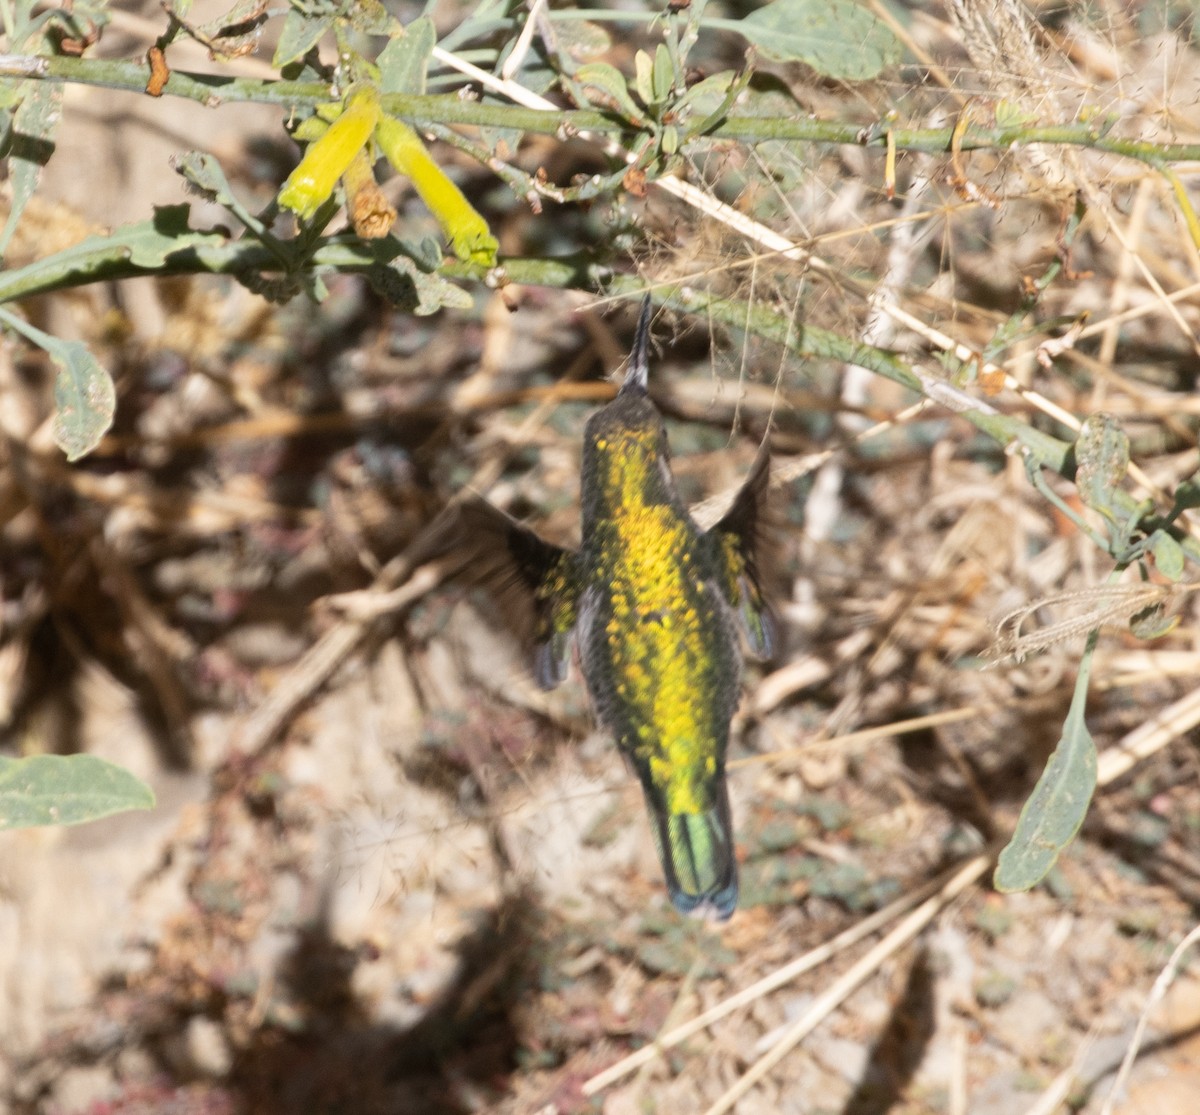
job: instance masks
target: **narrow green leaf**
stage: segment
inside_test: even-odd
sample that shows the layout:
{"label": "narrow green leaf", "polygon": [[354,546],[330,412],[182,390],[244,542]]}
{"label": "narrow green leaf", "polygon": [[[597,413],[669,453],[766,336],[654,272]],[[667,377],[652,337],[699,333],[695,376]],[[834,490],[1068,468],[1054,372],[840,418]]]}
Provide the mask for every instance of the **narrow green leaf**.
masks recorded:
{"label": "narrow green leaf", "polygon": [[674,83],[675,74],[670,52],[665,44],[659,43],[656,49],[653,65],[652,79],[653,91],[653,99],[655,103],[665,103],[670,96]]}
{"label": "narrow green leaf", "polygon": [[20,759],[0,758],[0,830],[46,825],[74,825],[129,810],[154,808],[155,799],[149,787],[124,769],[97,757],[86,755],[63,756],[41,755]]}
{"label": "narrow green leaf", "polygon": [[423,15],[405,26],[402,33],[392,38],[380,53],[376,61],[380,74],[380,88],[383,93],[423,95],[426,91],[426,79],[430,56],[436,43],[436,33],[432,19]]}
{"label": "narrow green leaf", "polygon": [[765,57],[777,61],[802,61],[824,76],[849,80],[866,80],[874,77],[900,58],[899,44],[889,29],[864,8],[850,0],[775,0],[739,21],[719,21],[720,26],[735,29],[756,46]]}
{"label": "narrow green leaf", "polygon": [[286,16],[272,60],[273,66],[280,68],[303,57],[320,39],[332,24],[332,17],[313,17],[293,8]]}
{"label": "narrow green leaf", "polygon": [[653,63],[648,53],[643,50],[638,50],[635,55],[635,89],[638,96],[645,105],[649,105],[655,102],[653,79]]}
{"label": "narrow green leaf", "polygon": [[1084,721],[1088,678],[1097,633],[1093,632],[1082,662],[1061,738],[1034,790],[1022,810],[1012,839],[1000,854],[993,884],[1001,893],[1028,890],[1042,880],[1054,865],[1062,851],[1075,837],[1084,819],[1095,788],[1097,776],[1097,757],[1095,745]]}
{"label": "narrow green leaf", "polygon": [[1088,417],[1083,424],[1075,443],[1076,474],[1075,481],[1079,496],[1085,505],[1104,514],[1111,520],[1115,518],[1112,506],[1114,492],[1124,480],[1130,463],[1130,446],[1128,437],[1113,416],[1098,412]]}
{"label": "narrow green leaf", "polygon": [[35,191],[45,166],[54,150],[51,137],[61,114],[62,86],[52,82],[31,81],[23,83],[24,98],[13,114],[13,125],[8,154],[12,198],[9,216],[0,237],[0,258],[6,253],[24,209]]}
{"label": "narrow green leaf", "polygon": [[616,68],[606,63],[596,62],[580,66],[576,72],[575,79],[578,83],[595,88],[607,97],[628,119],[635,122],[643,120],[641,111],[631,97],[624,76]]}
{"label": "narrow green leaf", "polygon": [[[166,267],[177,252],[192,261],[207,248],[218,250],[228,245],[229,235],[219,232],[191,230],[188,226],[189,205],[155,207],[153,219],[119,227],[109,234],[89,236],[71,247],[35,261],[18,270],[0,272],[4,301],[21,298],[31,290],[42,292],[53,287],[78,285],[84,279],[94,281],[114,269],[120,270],[130,264],[147,269]],[[29,336],[17,323],[5,318],[5,324]]]}
{"label": "narrow green leaf", "polygon": [[10,153],[15,130],[15,110],[6,108],[0,108],[0,159],[7,159]]}

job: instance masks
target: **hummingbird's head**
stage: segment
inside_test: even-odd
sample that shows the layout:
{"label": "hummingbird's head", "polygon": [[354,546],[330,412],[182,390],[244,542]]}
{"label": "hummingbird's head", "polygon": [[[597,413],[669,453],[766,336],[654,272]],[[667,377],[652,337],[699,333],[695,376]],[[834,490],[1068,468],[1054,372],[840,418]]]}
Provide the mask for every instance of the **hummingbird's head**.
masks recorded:
{"label": "hummingbird's head", "polygon": [[[652,304],[648,296],[642,306],[634,345],[624,383],[614,400],[591,417],[585,428],[583,466],[585,489],[595,488],[598,498],[606,503],[620,499],[627,504],[637,491],[636,502],[675,503],[674,487],[669,468],[669,453],[664,422],[647,391],[649,344]],[[585,495],[585,504],[592,502]]]}
{"label": "hummingbird's head", "polygon": [[615,399],[590,419],[585,432],[585,447],[600,457],[635,458],[667,457],[665,428],[661,415],[648,394],[650,332],[653,304],[648,294],[642,304],[633,347],[628,363],[625,379]]}

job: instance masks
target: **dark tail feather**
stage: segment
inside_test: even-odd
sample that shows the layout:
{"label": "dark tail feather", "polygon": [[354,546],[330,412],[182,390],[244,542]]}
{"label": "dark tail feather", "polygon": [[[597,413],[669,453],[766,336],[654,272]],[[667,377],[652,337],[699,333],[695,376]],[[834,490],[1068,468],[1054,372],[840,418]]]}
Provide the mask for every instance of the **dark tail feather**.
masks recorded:
{"label": "dark tail feather", "polygon": [[652,826],[670,897],[677,910],[686,914],[711,910],[718,920],[728,920],[736,907],[738,895],[737,871],[727,790],[721,786],[715,806],[702,814],[669,814],[653,799],[654,795],[648,795]]}

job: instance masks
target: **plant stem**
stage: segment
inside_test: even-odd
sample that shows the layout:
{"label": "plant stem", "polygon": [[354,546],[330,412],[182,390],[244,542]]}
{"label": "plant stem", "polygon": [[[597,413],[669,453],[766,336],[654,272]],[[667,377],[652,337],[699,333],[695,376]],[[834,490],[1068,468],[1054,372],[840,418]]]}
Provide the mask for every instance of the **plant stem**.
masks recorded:
{"label": "plant stem", "polygon": [[[546,110],[459,100],[456,95],[425,96],[393,94],[383,97],[384,110],[409,122],[505,127],[538,134],[560,134],[564,129],[630,136],[636,129],[618,117],[591,110]],[[710,130],[709,139],[759,143],[771,141],[821,142],[884,149],[890,134],[899,150],[939,153],[949,151],[954,128],[905,129],[800,118],[729,116]],[[1110,135],[1113,119],[1087,123],[997,127],[969,126],[962,135],[961,150],[1004,149],[1036,143],[1088,148],[1140,161],[1158,168],[1169,162],[1200,161],[1200,144],[1159,144]],[[320,83],[204,75],[173,70],[164,92],[214,107],[224,103],[249,102],[311,108],[330,101],[329,89]],[[76,58],[0,55],[0,75],[93,85],[143,94],[149,71],[140,63]]]}

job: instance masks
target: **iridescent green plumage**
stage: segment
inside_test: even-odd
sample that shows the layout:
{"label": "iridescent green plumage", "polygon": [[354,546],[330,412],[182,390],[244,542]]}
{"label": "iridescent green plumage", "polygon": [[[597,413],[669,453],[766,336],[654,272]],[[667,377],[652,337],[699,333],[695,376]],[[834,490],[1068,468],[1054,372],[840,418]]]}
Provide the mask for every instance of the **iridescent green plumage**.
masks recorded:
{"label": "iridescent green plumage", "polygon": [[738,626],[755,654],[770,654],[772,630],[759,583],[755,547],[768,477],[768,456],[763,450],[730,510],[711,530],[700,531],[676,491],[662,417],[647,394],[650,299],[643,306],[629,372],[617,397],[590,419],[585,430],[582,469],[582,545],[577,553],[554,547],[506,517],[498,520],[518,578],[533,598],[536,613],[537,677],[548,688],[565,677],[572,633],[577,641],[581,669],[599,717],[636,770],[643,787],[671,899],[680,911],[711,910],[719,919],[730,916],[737,902],[737,872],[724,767],[730,724],[739,699],[742,663]]}

